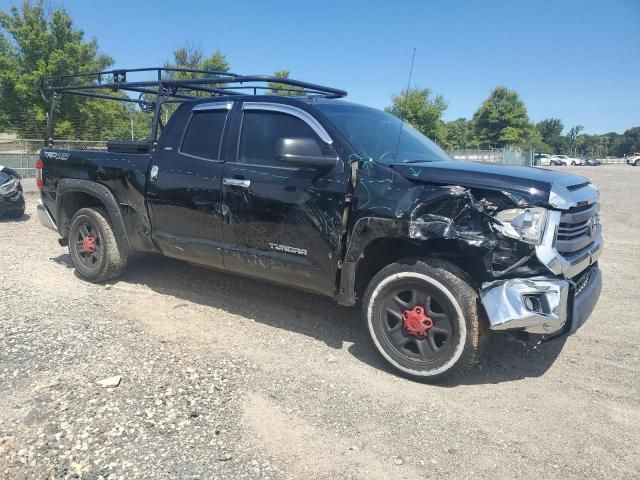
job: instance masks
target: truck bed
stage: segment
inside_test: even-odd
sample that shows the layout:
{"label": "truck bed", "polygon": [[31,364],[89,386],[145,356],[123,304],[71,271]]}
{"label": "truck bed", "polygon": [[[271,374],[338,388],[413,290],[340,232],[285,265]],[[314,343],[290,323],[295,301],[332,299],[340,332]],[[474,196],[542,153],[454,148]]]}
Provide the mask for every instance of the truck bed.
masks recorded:
{"label": "truck bed", "polygon": [[40,159],[43,163],[43,174],[42,201],[61,230],[67,228],[69,219],[60,218],[59,210],[60,204],[57,195],[64,186],[94,182],[103,186],[110,192],[120,208],[125,227],[130,241],[136,243],[131,245],[135,250],[155,250],[150,237],[151,225],[145,199],[147,172],[151,162],[151,154],[145,153],[141,154],[123,153],[100,150],[73,150],[46,148],[40,152]]}

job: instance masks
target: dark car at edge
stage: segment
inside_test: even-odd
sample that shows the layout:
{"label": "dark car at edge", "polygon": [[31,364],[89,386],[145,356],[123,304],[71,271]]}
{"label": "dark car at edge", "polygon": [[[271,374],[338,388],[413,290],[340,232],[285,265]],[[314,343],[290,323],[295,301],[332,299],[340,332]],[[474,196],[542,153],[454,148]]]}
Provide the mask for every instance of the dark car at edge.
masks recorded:
{"label": "dark car at edge", "polygon": [[0,219],[15,219],[23,216],[25,209],[25,203],[20,175],[13,169],[0,165]]}

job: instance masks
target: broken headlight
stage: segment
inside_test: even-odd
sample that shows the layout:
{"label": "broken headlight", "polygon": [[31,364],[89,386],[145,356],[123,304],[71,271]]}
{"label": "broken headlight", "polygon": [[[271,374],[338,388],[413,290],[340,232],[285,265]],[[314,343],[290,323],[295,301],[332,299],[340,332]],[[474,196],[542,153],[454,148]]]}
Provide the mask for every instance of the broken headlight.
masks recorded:
{"label": "broken headlight", "polygon": [[547,210],[543,208],[525,208],[523,209],[510,209],[499,211],[494,218],[500,222],[496,227],[499,232],[508,237],[516,239],[531,244],[540,245],[546,222],[547,214]]}
{"label": "broken headlight", "polygon": [[0,186],[0,194],[3,195],[8,195],[16,191],[18,187],[19,183],[17,179],[12,179],[7,182],[1,185]]}

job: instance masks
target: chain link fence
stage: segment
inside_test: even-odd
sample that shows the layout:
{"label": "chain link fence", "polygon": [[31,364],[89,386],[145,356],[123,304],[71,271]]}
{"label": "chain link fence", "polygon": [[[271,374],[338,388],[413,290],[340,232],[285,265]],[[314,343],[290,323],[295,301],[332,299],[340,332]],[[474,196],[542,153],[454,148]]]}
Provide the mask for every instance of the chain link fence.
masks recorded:
{"label": "chain link fence", "polygon": [[533,150],[512,149],[493,149],[489,150],[471,149],[462,149],[460,150],[454,150],[449,152],[452,157],[457,160],[464,160],[485,163],[508,165],[532,166],[534,154]]}
{"label": "chain link fence", "polygon": [[[31,139],[0,139],[0,165],[10,168],[16,171],[24,178],[35,177],[35,164],[38,158],[40,150],[44,147],[44,141]],[[55,148],[66,149],[76,149],[80,150],[91,149],[103,150],[107,148],[107,141],[81,141],[59,140],[55,142]]]}

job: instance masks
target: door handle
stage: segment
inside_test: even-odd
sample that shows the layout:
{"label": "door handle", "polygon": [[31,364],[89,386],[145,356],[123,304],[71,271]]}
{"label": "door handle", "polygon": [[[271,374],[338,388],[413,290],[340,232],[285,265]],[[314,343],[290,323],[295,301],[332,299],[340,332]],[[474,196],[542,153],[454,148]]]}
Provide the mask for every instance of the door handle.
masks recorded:
{"label": "door handle", "polygon": [[223,185],[234,187],[238,187],[247,189],[248,188],[249,188],[251,183],[250,180],[245,179],[229,178],[223,178]]}

